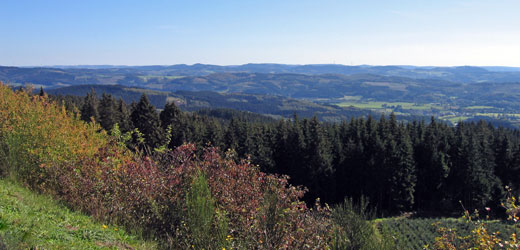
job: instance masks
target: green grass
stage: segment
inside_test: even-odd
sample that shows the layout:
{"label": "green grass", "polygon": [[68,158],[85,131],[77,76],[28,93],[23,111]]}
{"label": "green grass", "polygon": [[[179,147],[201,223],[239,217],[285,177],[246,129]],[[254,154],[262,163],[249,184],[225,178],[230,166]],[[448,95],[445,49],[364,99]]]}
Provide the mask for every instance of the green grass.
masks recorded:
{"label": "green grass", "polygon": [[155,243],[144,241],[135,236],[130,235],[123,230],[113,225],[106,225],[96,222],[91,218],[80,213],[71,211],[48,196],[36,194],[8,180],[0,179],[0,240],[9,249],[153,249],[157,248]]}

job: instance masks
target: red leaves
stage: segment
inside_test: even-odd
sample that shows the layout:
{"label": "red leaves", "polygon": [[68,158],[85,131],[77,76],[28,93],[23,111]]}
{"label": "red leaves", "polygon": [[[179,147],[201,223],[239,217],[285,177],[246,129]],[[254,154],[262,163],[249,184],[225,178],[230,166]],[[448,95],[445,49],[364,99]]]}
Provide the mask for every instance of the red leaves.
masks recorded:
{"label": "red leaves", "polygon": [[289,248],[322,245],[318,239],[326,237],[328,233],[323,227],[327,227],[328,221],[324,220],[317,222],[316,218],[311,215],[304,203],[298,200],[304,195],[304,190],[288,185],[287,177],[270,175],[260,172],[258,168],[245,161],[238,163],[230,159],[222,158],[217,150],[213,148],[206,149],[201,158],[195,157],[195,147],[190,143],[168,153],[152,157],[122,157],[123,153],[117,147],[105,147],[93,158],[85,158],[80,163],[82,167],[80,173],[72,171],[73,166],[52,173],[61,180],[61,197],[74,206],[98,217],[133,226],[137,225],[151,231],[172,234],[177,222],[173,215],[180,209],[192,179],[200,168],[206,177],[212,194],[220,211],[224,211],[229,220],[229,227],[235,238],[243,240],[243,247],[251,247],[260,242],[265,242],[266,201],[264,196],[269,192],[277,195],[276,211],[280,213],[276,216],[280,227],[275,238],[286,245],[276,245],[276,248]]}
{"label": "red leaves", "polygon": [[[105,132],[98,133],[98,125],[84,123],[66,113],[62,107],[39,97],[29,99],[27,93],[14,93],[5,86],[0,84],[0,135],[9,135],[18,140],[19,146],[7,145],[13,150],[20,150],[18,156],[26,158],[23,171],[17,169],[20,179],[47,193],[51,193],[65,201],[72,207],[104,220],[113,221],[165,238],[175,234],[183,219],[179,212],[184,209],[185,196],[195,175],[201,170],[207,179],[218,210],[229,220],[229,233],[233,235],[235,247],[247,249],[291,249],[320,248],[325,246],[322,239],[327,238],[329,221],[310,212],[300,199],[304,193],[304,189],[288,186],[288,177],[270,175],[260,172],[258,166],[251,165],[248,159],[236,163],[232,154],[223,157],[216,148],[206,148],[199,158],[194,144],[185,144],[170,152],[159,153],[153,157],[137,155],[120,146],[117,142],[111,142]],[[272,200],[265,199],[274,195]]]}

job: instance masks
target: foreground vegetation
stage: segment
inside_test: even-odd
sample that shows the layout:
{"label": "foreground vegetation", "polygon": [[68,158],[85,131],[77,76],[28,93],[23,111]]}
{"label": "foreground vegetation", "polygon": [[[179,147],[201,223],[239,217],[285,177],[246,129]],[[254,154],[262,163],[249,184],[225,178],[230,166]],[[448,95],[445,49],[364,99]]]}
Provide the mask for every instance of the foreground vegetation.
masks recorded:
{"label": "foreground vegetation", "polygon": [[0,179],[0,240],[7,249],[156,249],[156,244],[142,240],[125,232],[125,230],[114,225],[107,225],[94,221],[89,217],[80,213],[74,212],[45,195],[38,195],[10,181]]}
{"label": "foreground vegetation", "polygon": [[143,232],[143,236],[159,240],[162,248],[185,249],[225,249],[304,249],[327,248],[333,245],[332,238],[334,230],[342,230],[329,219],[328,209],[317,206],[310,210],[300,199],[303,195],[304,189],[288,185],[287,177],[264,174],[255,166],[246,161],[234,161],[231,153],[224,156],[214,148],[208,148],[199,153],[192,144],[185,144],[172,151],[162,149],[146,155],[128,150],[116,130],[112,139],[95,123],[86,124],[76,116],[72,117],[64,108],[49,101],[44,97],[34,96],[22,91],[15,93],[5,86],[0,84],[0,141],[2,145],[0,153],[0,173],[26,185],[35,190],[52,195],[75,209],[86,213],[106,223],[114,223]]}

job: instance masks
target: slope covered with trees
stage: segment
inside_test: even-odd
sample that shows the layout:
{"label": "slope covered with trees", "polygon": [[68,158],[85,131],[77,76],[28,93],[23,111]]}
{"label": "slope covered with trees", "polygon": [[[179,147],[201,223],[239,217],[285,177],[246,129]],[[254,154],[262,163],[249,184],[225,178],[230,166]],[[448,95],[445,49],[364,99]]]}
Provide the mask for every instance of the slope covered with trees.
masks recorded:
{"label": "slope covered with trees", "polygon": [[[520,187],[516,181],[520,176],[520,135],[518,130],[497,128],[483,121],[475,123],[460,123],[455,128],[433,118],[429,121],[398,122],[393,114],[376,120],[372,117],[352,119],[341,123],[323,123],[315,119],[299,119],[296,115],[290,120],[248,120],[230,116],[225,119],[219,119],[205,115],[183,112],[173,103],[169,103],[159,115],[160,121],[152,124],[140,122],[139,129],[143,134],[147,147],[154,148],[162,142],[168,142],[168,148],[175,148],[186,142],[192,142],[199,146],[208,144],[226,150],[232,150],[237,158],[249,158],[253,164],[259,165],[264,172],[288,175],[292,184],[305,186],[309,191],[304,198],[310,205],[318,196],[324,202],[335,204],[343,201],[345,197],[359,198],[366,196],[378,207],[378,211],[385,214],[394,214],[406,211],[436,212],[442,215],[460,212],[459,200],[468,208],[498,207],[504,197],[503,186],[510,185],[517,193]],[[132,116],[146,116],[156,112],[151,109],[144,110],[137,107],[148,105],[144,97],[132,110]],[[213,111],[211,115],[218,116],[219,111]],[[146,121],[157,120],[149,116]],[[105,124],[102,118],[99,123]]]}

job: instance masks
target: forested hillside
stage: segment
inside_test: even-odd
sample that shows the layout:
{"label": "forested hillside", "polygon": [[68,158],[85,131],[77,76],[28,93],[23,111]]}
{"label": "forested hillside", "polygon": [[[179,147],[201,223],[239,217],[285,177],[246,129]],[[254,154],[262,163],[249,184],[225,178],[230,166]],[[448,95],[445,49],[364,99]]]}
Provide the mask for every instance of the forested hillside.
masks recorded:
{"label": "forested hillside", "polygon": [[[99,99],[106,95],[110,95],[117,99],[121,99],[126,103],[138,102],[142,94],[146,94],[151,104],[159,109],[163,109],[167,102],[175,102],[182,110],[189,111],[196,111],[206,109],[232,109],[240,111],[244,111],[267,115],[276,118],[291,118],[296,111],[301,117],[311,117],[315,115],[321,120],[328,121],[336,121],[336,122],[354,117],[365,116],[373,113],[377,116],[378,114],[366,109],[361,109],[353,107],[341,107],[334,105],[320,104],[309,101],[283,97],[282,96],[238,93],[221,93],[209,91],[179,91],[175,92],[157,91],[139,88],[135,88],[118,85],[81,85],[77,86],[46,90],[45,92],[55,96],[69,106],[73,105],[82,106],[82,100],[74,96],[85,96],[93,91]],[[409,116],[399,116],[400,119],[413,119]]]}
{"label": "forested hillside", "polygon": [[[309,190],[304,199],[310,204],[317,198],[330,204],[340,203],[347,197],[361,198],[367,196],[382,214],[396,214],[407,211],[430,212],[435,211],[440,215],[460,212],[460,201],[468,209],[488,207],[498,208],[504,196],[504,186],[509,185],[517,192],[520,188],[517,181],[520,177],[520,134],[518,130],[495,127],[485,122],[469,123],[461,122],[455,128],[433,118],[427,121],[421,120],[408,123],[398,122],[395,115],[352,119],[339,123],[322,123],[317,118],[300,119],[296,116],[289,120],[253,120],[227,115],[227,122],[208,116],[209,113],[192,114],[183,112],[173,103],[169,103],[159,114],[144,95],[133,108],[126,107],[126,114],[119,112],[115,100],[105,95],[100,101],[92,100],[92,96],[86,97],[82,110],[95,109],[94,118],[109,132],[116,123],[125,125],[120,127],[124,133],[137,127],[143,134],[147,147],[154,148],[167,141],[170,148],[175,148],[186,142],[192,142],[198,145],[211,145],[226,150],[231,150],[239,158],[249,157],[252,163],[260,166],[264,172],[289,175],[291,184],[306,186]],[[225,117],[218,111],[213,111],[212,116]],[[112,107],[108,107],[102,103],[112,103]],[[90,116],[85,116],[84,120],[90,120]],[[119,116],[121,120],[112,120]],[[90,104],[99,102],[98,106]]]}

